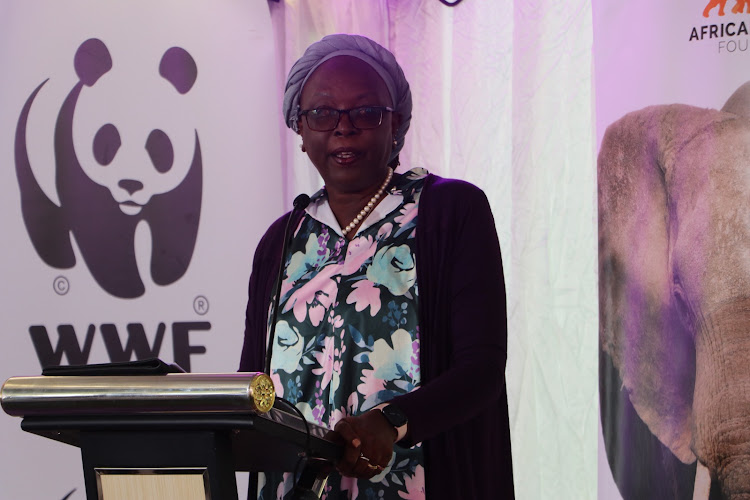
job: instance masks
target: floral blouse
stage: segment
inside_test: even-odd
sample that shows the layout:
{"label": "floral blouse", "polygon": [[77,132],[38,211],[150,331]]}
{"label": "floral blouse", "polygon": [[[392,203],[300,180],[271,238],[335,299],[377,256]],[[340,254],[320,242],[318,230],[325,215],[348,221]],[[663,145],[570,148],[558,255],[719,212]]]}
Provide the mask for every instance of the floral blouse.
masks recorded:
{"label": "floral blouse", "polygon": [[[271,364],[271,370],[278,395],[293,403],[310,422],[333,429],[341,417],[361,414],[384,402],[413,390],[420,385],[419,360],[418,293],[414,244],[419,197],[428,171],[414,169],[395,179],[389,194],[378,207],[398,205],[378,220],[375,210],[350,242],[335,229],[308,214],[301,220],[290,246],[277,321]],[[342,477],[336,471],[330,475],[324,494],[326,499],[424,499],[423,454],[421,444],[409,449],[396,445],[388,467],[370,480]],[[293,489],[292,473],[268,473],[259,475],[259,499],[282,499]],[[328,202],[322,190],[311,199],[314,207]]]}

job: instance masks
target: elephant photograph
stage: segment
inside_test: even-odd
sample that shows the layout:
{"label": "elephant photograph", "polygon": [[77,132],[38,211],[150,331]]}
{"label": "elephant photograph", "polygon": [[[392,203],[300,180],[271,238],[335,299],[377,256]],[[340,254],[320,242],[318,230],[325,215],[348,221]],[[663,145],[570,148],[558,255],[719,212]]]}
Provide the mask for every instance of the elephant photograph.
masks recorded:
{"label": "elephant photograph", "polygon": [[598,154],[598,170],[600,415],[609,466],[623,499],[750,499],[750,81],[739,87],[718,110],[682,104],[655,105],[627,114],[608,126]]}

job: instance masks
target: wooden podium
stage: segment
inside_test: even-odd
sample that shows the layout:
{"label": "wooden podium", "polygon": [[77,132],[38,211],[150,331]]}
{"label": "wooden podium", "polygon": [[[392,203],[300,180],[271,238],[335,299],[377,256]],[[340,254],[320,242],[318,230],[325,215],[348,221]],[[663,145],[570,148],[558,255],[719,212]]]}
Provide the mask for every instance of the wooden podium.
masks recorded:
{"label": "wooden podium", "polygon": [[0,394],[0,403],[7,414],[23,417],[21,428],[26,431],[81,448],[87,500],[238,500],[235,471],[273,471],[294,472],[298,479],[291,499],[319,498],[334,461],[340,457],[342,448],[329,430],[309,423],[274,401],[273,386],[267,375],[251,373],[211,374],[170,373],[159,375],[121,375],[14,377],[6,381]]}

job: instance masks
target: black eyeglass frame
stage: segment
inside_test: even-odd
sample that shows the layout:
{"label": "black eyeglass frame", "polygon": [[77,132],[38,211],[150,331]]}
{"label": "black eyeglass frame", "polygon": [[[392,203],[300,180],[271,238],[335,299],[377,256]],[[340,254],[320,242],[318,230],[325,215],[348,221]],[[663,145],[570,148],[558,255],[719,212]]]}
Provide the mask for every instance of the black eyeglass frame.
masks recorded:
{"label": "black eyeglass frame", "polygon": [[[323,106],[321,107],[299,111],[298,116],[304,116],[308,127],[312,130],[322,132],[332,131],[336,129],[343,113],[347,113],[351,124],[355,128],[359,130],[371,130],[377,128],[382,125],[384,112],[394,112],[395,110],[388,106],[359,106],[354,108],[344,109],[337,109]],[[336,111],[338,114],[335,124],[331,128],[321,129],[317,129],[311,126],[309,122],[308,113],[312,112],[318,110]],[[380,118],[378,124],[372,127],[357,127],[354,123],[351,112],[363,109],[365,108],[376,109],[380,111]]]}

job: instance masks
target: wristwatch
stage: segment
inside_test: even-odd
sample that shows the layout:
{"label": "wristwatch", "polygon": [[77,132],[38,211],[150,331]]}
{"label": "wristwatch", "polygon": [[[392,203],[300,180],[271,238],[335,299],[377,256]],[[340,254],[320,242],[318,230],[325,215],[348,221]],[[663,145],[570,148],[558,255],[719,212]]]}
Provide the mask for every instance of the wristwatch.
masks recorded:
{"label": "wristwatch", "polygon": [[405,413],[398,407],[394,404],[390,404],[380,409],[382,413],[386,419],[393,427],[397,429],[407,424],[408,419]]}

